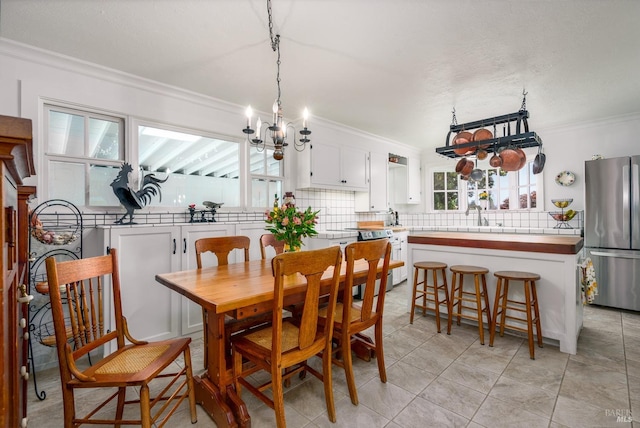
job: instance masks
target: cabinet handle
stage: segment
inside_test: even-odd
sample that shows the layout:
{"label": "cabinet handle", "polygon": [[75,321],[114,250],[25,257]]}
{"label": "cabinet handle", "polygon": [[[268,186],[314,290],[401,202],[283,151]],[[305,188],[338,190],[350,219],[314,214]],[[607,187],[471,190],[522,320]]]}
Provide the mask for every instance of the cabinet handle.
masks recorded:
{"label": "cabinet handle", "polygon": [[26,366],[21,366],[20,371],[20,375],[24,380],[28,380],[29,376],[29,374],[27,371],[27,370]]}
{"label": "cabinet handle", "polygon": [[173,254],[176,254],[177,244],[175,237],[173,240]]}
{"label": "cabinet handle", "polygon": [[17,302],[20,303],[24,303],[29,304],[34,298],[34,296],[32,295],[27,294],[26,288],[27,289],[25,284],[21,284],[18,288],[19,288],[21,295],[17,298]]}
{"label": "cabinet handle", "polygon": [[26,320],[25,318],[21,318],[20,321],[20,327],[24,329],[25,327],[26,329]]}
{"label": "cabinet handle", "polygon": [[29,340],[29,332],[25,332],[23,335],[24,340]]}
{"label": "cabinet handle", "polygon": [[187,252],[187,243],[186,238],[183,238],[183,254],[186,254]]}
{"label": "cabinet handle", "polygon": [[26,417],[22,418],[21,423],[21,428],[27,428],[28,423],[28,419],[29,418]]}

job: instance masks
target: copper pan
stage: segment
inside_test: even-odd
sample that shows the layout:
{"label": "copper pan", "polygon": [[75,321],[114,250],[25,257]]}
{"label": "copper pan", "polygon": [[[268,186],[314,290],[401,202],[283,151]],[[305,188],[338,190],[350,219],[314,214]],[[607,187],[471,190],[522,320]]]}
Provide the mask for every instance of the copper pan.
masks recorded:
{"label": "copper pan", "polygon": [[[483,128],[476,130],[473,135],[473,140],[471,141],[478,141],[489,140],[493,138],[493,133],[487,129]],[[479,148],[484,149],[488,148],[490,146],[487,144],[478,146]]]}
{"label": "copper pan", "polygon": [[[471,142],[473,138],[473,134],[469,132],[465,131],[461,131],[454,137],[453,141],[453,145],[464,144]],[[477,147],[468,147],[466,148],[454,148],[454,152],[459,155],[464,155],[474,153]]]}
{"label": "copper pan", "polygon": [[469,176],[473,170],[475,166],[474,162],[469,160],[467,160],[466,163],[460,172],[462,176]]}
{"label": "copper pan", "polygon": [[516,152],[519,154],[520,158],[520,163],[517,169],[518,170],[519,170],[524,167],[524,166],[526,163],[526,153],[520,148],[515,148]]}
{"label": "copper pan", "polygon": [[519,169],[521,161],[522,161],[520,153],[517,152],[516,149],[507,147],[500,152],[499,156],[502,160],[501,168],[505,171],[516,171]]}
{"label": "copper pan", "polygon": [[467,159],[464,157],[457,162],[455,169],[456,173],[460,173],[465,166],[467,162]]}

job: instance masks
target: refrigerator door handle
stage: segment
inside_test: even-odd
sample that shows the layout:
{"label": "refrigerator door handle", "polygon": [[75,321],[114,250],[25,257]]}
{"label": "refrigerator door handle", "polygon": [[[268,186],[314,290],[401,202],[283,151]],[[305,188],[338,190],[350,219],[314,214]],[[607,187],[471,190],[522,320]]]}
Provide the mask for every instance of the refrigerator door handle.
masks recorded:
{"label": "refrigerator door handle", "polygon": [[[623,213],[629,213],[630,207],[630,175],[629,166],[625,165],[622,169],[622,195]],[[623,219],[622,223],[623,237],[628,240],[630,237],[630,218],[626,218],[628,219]]]}
{"label": "refrigerator door handle", "polygon": [[639,214],[640,206],[640,173],[639,171],[640,167],[637,161],[638,157],[633,157],[631,164],[631,187],[632,185],[631,194],[630,208],[631,216],[631,228],[632,232],[631,241],[631,249],[640,249],[640,212]]}
{"label": "refrigerator door handle", "polygon": [[593,251],[589,251],[590,255],[596,256],[607,257],[617,258],[636,259],[640,259],[640,255],[627,254],[623,253],[607,252]]}

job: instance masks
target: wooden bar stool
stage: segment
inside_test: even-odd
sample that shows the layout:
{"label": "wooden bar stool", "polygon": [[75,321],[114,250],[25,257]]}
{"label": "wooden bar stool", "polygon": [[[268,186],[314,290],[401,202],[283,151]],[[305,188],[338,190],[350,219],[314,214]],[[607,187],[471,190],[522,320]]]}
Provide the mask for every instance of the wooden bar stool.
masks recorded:
{"label": "wooden bar stool", "polygon": [[[491,315],[486,283],[486,275],[489,271],[485,268],[476,266],[462,265],[455,265],[450,267],[452,274],[452,283],[450,303],[452,316],[448,318],[448,329],[450,329],[453,315],[457,317],[457,324],[459,326],[462,318],[478,321],[480,343],[484,345],[483,313],[486,313],[487,322],[487,326],[490,327],[492,318]],[[475,292],[463,291],[464,279],[464,275],[474,275]],[[463,309],[476,311],[476,315],[465,314],[461,313]],[[463,302],[474,303],[476,306],[465,306]],[[467,296],[474,296],[472,298]]]}
{"label": "wooden bar stool", "polygon": [[[533,333],[533,325],[535,323],[538,346],[543,347],[540,319],[536,288],[535,282],[540,279],[539,275],[534,273],[515,271],[498,271],[493,274],[498,278],[494,308],[494,316],[492,320],[490,332],[490,346],[493,346],[498,317],[500,314],[500,336],[503,336],[505,327],[515,330],[527,333],[530,353],[530,358],[535,360]],[[509,283],[510,279],[512,281],[523,281],[524,287],[525,301],[519,301],[508,299]],[[526,320],[518,317],[507,315],[507,310],[522,312],[526,313]],[[506,324],[506,319],[522,323],[527,325],[526,329],[516,325],[510,324]]]}
{"label": "wooden bar stool", "polygon": [[[426,311],[431,310],[435,312],[437,331],[441,332],[439,305],[445,304],[447,308],[448,318],[448,327],[447,334],[450,334],[451,324],[451,315],[448,285],[446,277],[446,272],[447,264],[439,262],[425,261],[414,263],[414,276],[412,305],[410,319],[410,323],[413,324],[414,316],[416,307],[421,308],[424,316],[426,316]],[[432,284],[428,283],[429,270],[432,272]],[[438,272],[441,272],[442,283],[438,284]],[[423,280],[419,282],[419,274],[421,270],[423,273]],[[427,307],[427,302],[433,302],[434,308]],[[440,299],[440,290],[444,291],[444,299]],[[418,290],[418,285],[422,285],[422,289]],[[421,299],[421,305],[415,302]]]}

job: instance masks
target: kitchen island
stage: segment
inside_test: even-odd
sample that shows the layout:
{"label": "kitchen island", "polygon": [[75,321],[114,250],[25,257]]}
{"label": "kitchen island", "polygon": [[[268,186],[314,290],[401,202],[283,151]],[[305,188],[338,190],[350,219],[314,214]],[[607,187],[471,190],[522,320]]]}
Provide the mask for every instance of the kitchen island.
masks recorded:
{"label": "kitchen island", "polygon": [[[445,263],[449,266],[462,264],[480,266],[488,268],[487,282],[492,313],[495,296],[495,287],[496,281],[493,272],[501,270],[517,270],[538,273],[542,278],[537,283],[537,288],[543,337],[547,343],[558,344],[561,352],[575,354],[577,349],[577,340],[583,321],[583,312],[578,264],[583,243],[581,236],[567,235],[490,234],[484,233],[444,232],[416,232],[409,235],[408,266],[410,270],[410,283],[413,279],[413,263],[420,261],[437,261]],[[524,301],[521,283],[515,283],[510,289],[510,297]],[[408,303],[411,307],[412,287],[409,287]],[[451,275],[449,271],[447,276],[450,288]],[[464,280],[472,281],[472,277]]]}

